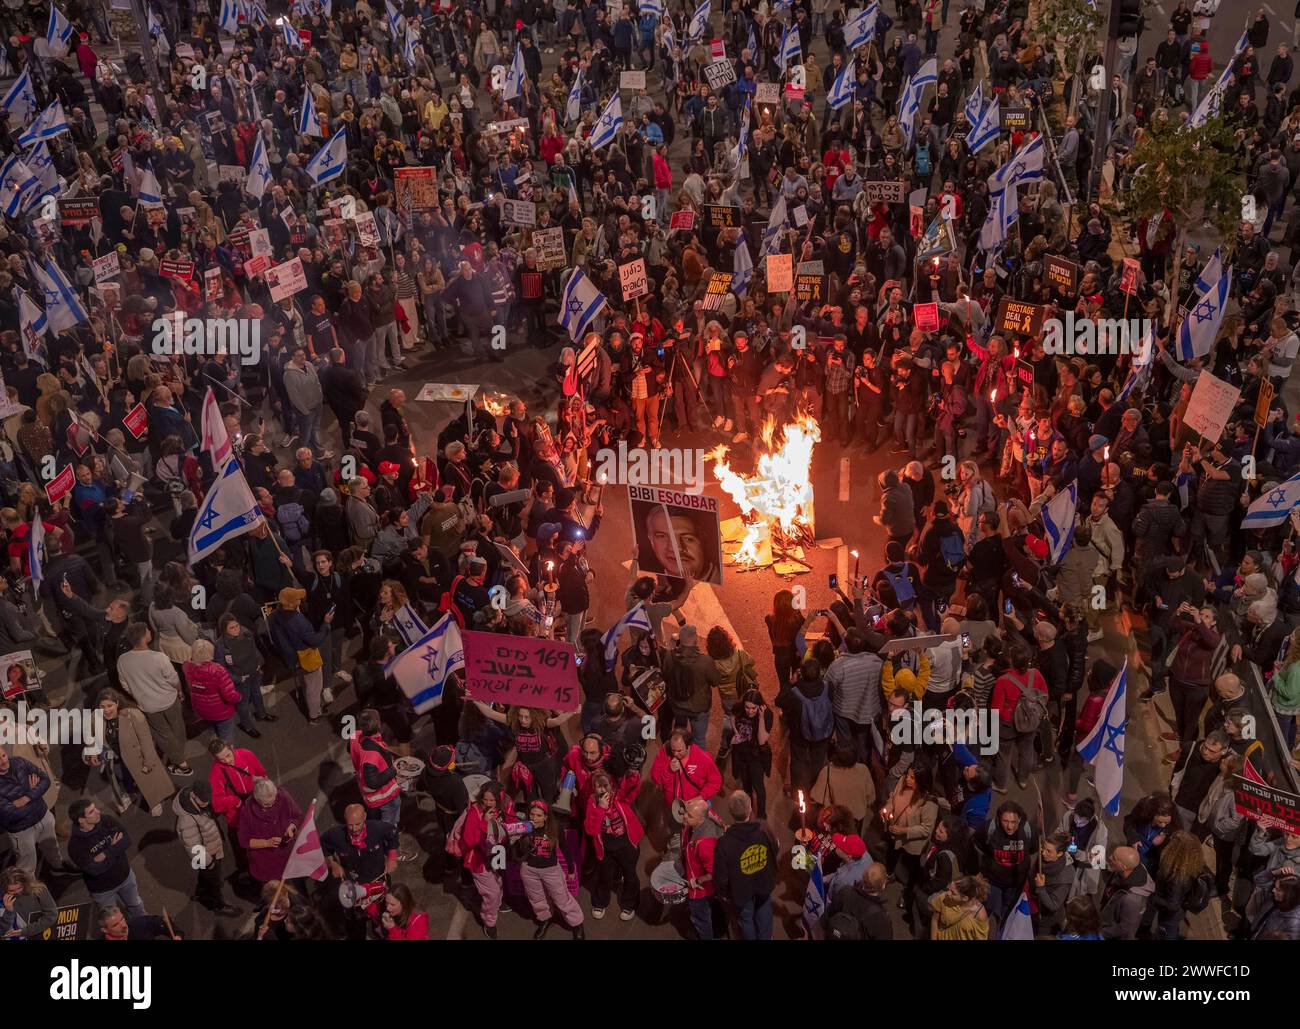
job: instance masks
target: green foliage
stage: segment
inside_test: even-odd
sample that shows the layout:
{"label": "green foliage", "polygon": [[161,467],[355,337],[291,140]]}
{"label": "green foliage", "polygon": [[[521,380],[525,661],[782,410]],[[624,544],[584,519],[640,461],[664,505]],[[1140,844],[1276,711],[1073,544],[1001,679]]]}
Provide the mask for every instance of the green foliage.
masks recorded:
{"label": "green foliage", "polygon": [[1062,72],[1067,76],[1073,73],[1082,56],[1099,45],[1102,15],[1085,0],[1041,0],[1037,7],[1037,28],[1045,46],[1054,47],[1063,59]]}

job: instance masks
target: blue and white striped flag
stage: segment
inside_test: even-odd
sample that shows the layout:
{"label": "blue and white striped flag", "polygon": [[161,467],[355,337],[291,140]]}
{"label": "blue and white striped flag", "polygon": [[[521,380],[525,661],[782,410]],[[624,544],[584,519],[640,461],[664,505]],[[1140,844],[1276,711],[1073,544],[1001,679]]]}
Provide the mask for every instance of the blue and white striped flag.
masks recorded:
{"label": "blue and white striped flag", "polygon": [[755,35],[753,22],[751,21],[748,33],[746,48],[749,52],[751,56],[751,60],[756,60],[758,55],[758,49]]}
{"label": "blue and white striped flag", "polygon": [[836,78],[828,95],[828,102],[832,110],[837,110],[852,100],[854,96],[856,73],[856,58],[851,58]]}
{"label": "blue and white striped flag", "polygon": [[870,42],[876,34],[877,21],[880,10],[879,3],[874,1],[845,24],[843,31],[846,49],[853,50]]}
{"label": "blue and white striped flag", "polygon": [[151,6],[147,8],[147,30],[151,37],[157,40],[165,50],[170,50],[170,43],[162,25]]}
{"label": "blue and white striped flag", "polygon": [[0,104],[13,118],[16,124],[26,124],[36,111],[38,102],[29,71],[24,70],[7,92]]}
{"label": "blue and white striped flag", "polygon": [[346,125],[341,125],[331,138],[320,149],[304,169],[317,187],[342,175],[347,163],[347,148],[345,131]]}
{"label": "blue and white striped flag", "polygon": [[1197,302],[1188,313],[1180,326],[1177,344],[1177,358],[1184,362],[1208,354],[1216,341],[1226,306],[1232,277],[1232,268],[1223,271],[1218,280]]}
{"label": "blue and white striped flag", "polygon": [[1038,136],[1024,146],[1000,168],[990,175],[987,182],[990,191],[1016,187],[1023,183],[1043,178],[1044,144],[1042,136]]}
{"label": "blue and white striped flag", "polygon": [[791,26],[787,26],[783,34],[776,61],[783,74],[787,72],[792,65],[798,63],[801,55],[801,40],[798,32]]}
{"label": "blue and white striped flag", "polygon": [[14,153],[0,168],[0,206],[8,217],[17,217],[24,208],[23,197],[40,182],[39,177]]}
{"label": "blue and white striped flag", "polygon": [[966,140],[966,144],[972,154],[976,154],[988,144],[998,138],[1000,131],[1000,103],[999,98],[995,96],[972,125]]}
{"label": "blue and white striped flag", "polygon": [[304,44],[296,29],[287,18],[281,18],[279,22],[286,47],[292,50],[302,49]]}
{"label": "blue and white striped flag", "polygon": [[23,148],[28,148],[38,142],[51,139],[70,130],[60,101],[56,100],[43,111],[17,138],[18,145]]}
{"label": "blue and white striped flag", "polygon": [[606,298],[583,272],[579,267],[575,267],[562,293],[558,323],[566,328],[571,339],[575,340],[579,339],[607,302]]}
{"label": "blue and white striped flag", "polygon": [[813,859],[813,863],[805,893],[802,916],[810,939],[824,940],[824,931],[822,922],[827,906],[827,889],[820,855],[816,854]]}
{"label": "blue and white striped flag", "polygon": [[33,264],[32,268],[37,282],[42,287],[47,326],[49,330],[57,334],[89,320],[76,292],[70,284],[61,269],[52,259],[47,257],[43,267]]}
{"label": "blue and white striped flag", "polygon": [[711,12],[711,0],[703,0],[692,16],[687,33],[688,41],[694,42],[703,38],[709,27]]}
{"label": "blue and white striped flag", "polygon": [[753,277],[754,268],[748,245],[742,231],[735,242],[733,254],[733,276],[730,289],[739,297],[743,297]]}
{"label": "blue and white striped flag", "polygon": [[521,45],[517,45],[514,57],[505,77],[503,89],[503,98],[507,100],[519,97],[522,92],[522,84],[526,74]]}
{"label": "blue and white striped flag", "polygon": [[976,125],[984,106],[983,85],[980,81],[965,103],[963,112],[967,122],[971,126]]}
{"label": "blue and white striped flag", "polygon": [[1095,788],[1105,810],[1114,817],[1119,814],[1123,781],[1125,749],[1127,664],[1127,658],[1107,692],[1100,717],[1087,737],[1077,745],[1077,750],[1084,761],[1093,764]]}
{"label": "blue and white striped flag", "polygon": [[1139,344],[1128,376],[1117,397],[1117,401],[1127,401],[1133,393],[1143,391],[1149,383],[1150,377],[1154,362],[1155,342],[1154,323],[1148,323],[1146,332]]}
{"label": "blue and white striped flag", "polygon": [[38,589],[43,579],[43,569],[46,557],[46,536],[42,517],[38,509],[30,526],[28,537],[28,554],[29,574],[34,588]]}
{"label": "blue and white striped flag", "polygon": [[622,123],[621,101],[620,94],[616,91],[610,98],[595,125],[592,132],[587,141],[593,150],[599,149],[614,140]]}
{"label": "blue and white striped flag", "polygon": [[[262,134],[259,130],[250,164],[244,190],[246,194],[260,200],[263,196],[267,187],[272,182],[272,175],[267,152]],[[310,91],[305,95],[310,96]]]}
{"label": "blue and white striped flag", "polygon": [[20,329],[24,350],[29,359],[46,365],[46,348],[42,341],[45,335],[48,323],[47,317],[43,309],[33,301],[25,291],[17,289]]}
{"label": "blue and white striped flag", "polygon": [[998,940],[1013,940],[1032,941],[1034,937],[1031,907],[1027,893],[1027,888],[1022,888],[1022,892],[1015,906],[1007,915],[999,932]]}
{"label": "blue and white striped flag", "polygon": [[1242,528],[1265,528],[1282,524],[1288,517],[1292,509],[1300,504],[1300,473],[1263,494],[1251,504],[1242,521]]}
{"label": "blue and white striped flag", "polygon": [[1214,84],[1206,93],[1190,117],[1188,125],[1193,128],[1201,128],[1210,117],[1216,116],[1220,113],[1223,97],[1232,76],[1232,62],[1230,61]]}
{"label": "blue and white striped flag", "polygon": [[412,646],[428,633],[429,629],[408,602],[395,612],[392,623],[408,648]]}
{"label": "blue and white striped flag", "polygon": [[235,0],[222,0],[218,22],[219,28],[233,35],[237,33],[239,26],[238,8]]}
{"label": "blue and white striped flag", "polygon": [[785,198],[782,194],[772,206],[760,249],[762,256],[779,254],[781,245],[781,235],[785,227],[787,219],[787,207]]}
{"label": "blue and white striped flag", "polygon": [[73,36],[73,26],[56,6],[51,3],[46,35],[46,42],[51,52],[57,55],[63,55],[67,53]]}
{"label": "blue and white striped flag", "polygon": [[143,171],[137,191],[137,199],[139,203],[147,207],[154,207],[162,205],[161,187],[151,164],[147,164]]}
{"label": "blue and white striped flag", "polygon": [[414,69],[417,63],[417,56],[416,52],[417,38],[415,31],[408,22],[405,35],[404,52],[404,57],[409,68]]}
{"label": "blue and white striped flag", "polygon": [[1077,479],[1056,493],[1042,508],[1040,512],[1049,545],[1049,563],[1055,565],[1061,561],[1071,545],[1076,527],[1078,504],[1078,488]]}
{"label": "blue and white striped flag", "polygon": [[652,15],[658,19],[662,19],[664,15],[664,6],[662,0],[643,0],[639,5],[639,12],[641,16]]}
{"label": "blue and white striped flag", "polygon": [[324,138],[324,131],[311,89],[305,89],[300,114],[297,125],[297,132],[302,135]]}
{"label": "blue and white striped flag", "polygon": [[390,38],[395,42],[398,37],[403,20],[403,16],[391,0],[385,0],[386,4],[386,19],[389,31]]}
{"label": "blue and white striped flag", "polygon": [[384,666],[384,673],[392,677],[407,698],[416,714],[421,714],[436,707],[441,703],[448,680],[453,673],[464,669],[463,644],[459,625],[450,613],[445,615],[425,634]]}
{"label": "blue and white striped flag", "polygon": [[616,663],[618,642],[624,630],[631,628],[639,628],[649,633],[653,628],[643,602],[639,602],[627,612],[604,634],[602,640],[606,670],[612,672]]}
{"label": "blue and white striped flag", "polygon": [[219,476],[213,483],[197,512],[188,543],[188,563],[191,567],[227,542],[249,532],[265,519],[250,489],[238,460],[232,458],[227,461]]}
{"label": "blue and white striped flag", "polygon": [[1218,282],[1222,274],[1222,265],[1221,248],[1216,247],[1215,251],[1195,280],[1195,289],[1198,294],[1209,292],[1213,285]]}
{"label": "blue and white striped flag", "polygon": [[581,114],[581,98],[585,80],[585,71],[580,67],[575,77],[567,99],[566,108],[566,124],[571,123],[579,118]]}
{"label": "blue and white striped flag", "polygon": [[937,62],[935,58],[928,58],[907,82],[900,101],[899,124],[904,133],[907,149],[911,149],[915,131],[915,117],[918,112],[925,87],[937,81]]}

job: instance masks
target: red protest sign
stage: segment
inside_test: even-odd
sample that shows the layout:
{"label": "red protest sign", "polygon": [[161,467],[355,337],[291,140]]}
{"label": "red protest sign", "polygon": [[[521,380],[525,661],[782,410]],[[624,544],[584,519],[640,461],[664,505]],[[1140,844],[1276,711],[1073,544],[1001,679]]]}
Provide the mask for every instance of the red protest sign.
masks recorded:
{"label": "red protest sign", "polygon": [[124,416],[122,424],[137,440],[143,438],[147,428],[148,420],[146,409],[142,403],[138,403],[133,409]]}
{"label": "red protest sign", "polygon": [[70,492],[74,486],[75,478],[72,464],[68,464],[51,480],[46,485],[47,498],[51,504],[55,504]]}
{"label": "red protest sign", "polygon": [[720,60],[726,58],[725,42],[721,39],[710,39],[710,52],[712,60]]}
{"label": "red protest sign", "polygon": [[270,267],[270,257],[265,254],[260,254],[243,263],[243,269],[246,275],[250,278],[265,271]]}
{"label": "red protest sign", "polygon": [[550,640],[476,631],[464,631],[462,635],[464,648],[466,689],[472,697],[485,703],[505,703],[561,711],[573,711],[581,705],[581,695],[577,678],[576,650],[572,644]]}
{"label": "red protest sign", "polygon": [[1132,295],[1136,294],[1140,269],[1140,263],[1135,259],[1125,257],[1123,261],[1123,269],[1121,281],[1121,289],[1127,294]]}
{"label": "red protest sign", "polygon": [[88,445],[81,442],[78,423],[74,421],[69,423],[66,432],[66,438],[69,446],[79,458],[87,451]]}
{"label": "red protest sign", "polygon": [[937,301],[932,303],[918,304],[914,306],[913,311],[916,328],[923,332],[937,331],[939,327],[939,318]]}
{"label": "red protest sign", "polygon": [[179,280],[188,284],[193,278],[195,266],[194,261],[165,259],[159,262],[159,275]]}
{"label": "red protest sign", "polygon": [[694,227],[695,219],[695,211],[686,210],[674,212],[671,216],[670,223],[670,232],[680,230],[685,231],[689,231]]}

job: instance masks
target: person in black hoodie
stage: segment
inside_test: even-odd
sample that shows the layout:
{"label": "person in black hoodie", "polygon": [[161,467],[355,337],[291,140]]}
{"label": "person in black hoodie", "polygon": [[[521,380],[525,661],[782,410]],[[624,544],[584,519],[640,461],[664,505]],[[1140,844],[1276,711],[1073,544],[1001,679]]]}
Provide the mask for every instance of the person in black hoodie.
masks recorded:
{"label": "person in black hoodie", "polygon": [[962,816],[949,814],[936,821],[929,844],[921,855],[916,878],[912,885],[912,931],[915,939],[929,939],[932,911],[929,902],[930,897],[946,891],[953,881],[961,877],[969,844],[970,832]]}
{"label": "person in black hoodie", "polygon": [[1190,749],[1176,765],[1171,780],[1171,793],[1181,824],[1189,828],[1197,824],[1200,805],[1219,774],[1221,760],[1230,751],[1231,741],[1223,730],[1215,730],[1207,735],[1197,747]]}
{"label": "person in black hoodie", "polygon": [[72,828],[68,849],[69,858],[81,871],[91,898],[98,907],[120,906],[130,915],[137,916],[146,914],[128,857],[131,840],[125,828],[116,819],[101,812],[93,800],[83,798],[74,802],[69,809]]}
{"label": "person in black hoodie", "polygon": [[811,732],[818,721],[814,714],[828,703],[827,688],[822,679],[821,667],[815,659],[808,658],[801,665],[797,683],[780,689],[776,702],[782,713],[790,745],[790,760],[789,781],[793,789],[809,792],[827,761],[831,737],[815,740],[806,737],[803,713],[805,704],[810,707],[808,727]]}
{"label": "person in black hoodie", "polygon": [[1016,802],[1006,801],[999,806],[994,816],[975,836],[975,845],[981,859],[981,871],[989,883],[989,895],[985,905],[990,917],[1001,922],[1016,903],[1029,875],[1031,859],[1037,846],[1037,834],[1023,809]]}
{"label": "person in black hoodie", "polygon": [[776,885],[778,845],[766,824],[753,818],[753,804],[748,794],[736,790],[728,800],[728,811],[733,822],[723,835],[716,848],[714,873],[717,896],[730,906],[735,914],[744,939],[771,939],[773,927],[772,893]]}
{"label": "person in black hoodie", "polygon": [[[933,503],[933,521],[925,530],[920,540],[918,560],[923,569],[921,580],[921,608],[927,625],[937,628],[942,620],[938,615],[938,609],[946,607],[955,590],[960,569],[964,560],[955,565],[948,559],[956,556],[958,546],[964,556],[965,542],[961,529],[952,519],[948,501],[940,500]],[[953,536],[953,542],[949,544],[949,558],[945,558],[942,547],[944,541]]]}
{"label": "person in black hoodie", "polygon": [[882,895],[888,876],[882,863],[873,863],[866,868],[860,881],[851,888],[837,890],[826,911],[823,924],[826,938],[833,939],[893,940],[893,929],[891,919],[883,904]]}

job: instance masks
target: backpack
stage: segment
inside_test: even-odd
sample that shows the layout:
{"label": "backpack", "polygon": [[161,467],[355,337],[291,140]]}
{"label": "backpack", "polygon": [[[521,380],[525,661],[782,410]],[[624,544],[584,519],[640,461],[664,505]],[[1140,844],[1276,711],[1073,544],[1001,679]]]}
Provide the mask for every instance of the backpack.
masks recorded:
{"label": "backpack", "polygon": [[909,563],[904,561],[899,572],[891,572],[887,565],[882,572],[894,592],[898,608],[903,608],[912,605],[917,597],[908,572],[909,568]]}
{"label": "backpack", "polygon": [[303,541],[307,536],[310,530],[310,525],[306,517],[304,507],[298,502],[289,502],[279,506],[276,512],[276,518],[283,536],[287,542],[295,544]]}
{"label": "backpack", "polygon": [[446,853],[454,857],[464,857],[462,842],[466,818],[469,808],[467,807],[458,817],[446,837],[445,846]]}
{"label": "backpack", "polygon": [[888,32],[894,23],[892,17],[888,15],[882,8],[878,13],[876,23],[876,28],[882,42],[884,38],[884,34]]}
{"label": "backpack", "polygon": [[827,939],[848,940],[862,940],[864,936],[860,922],[852,915],[846,911],[838,911],[830,916],[825,927],[825,935]]}
{"label": "backpack", "polygon": [[932,169],[930,153],[928,145],[918,144],[915,148],[915,158],[914,160],[915,170],[918,175],[927,176],[931,174]]}
{"label": "backpack", "polygon": [[801,702],[800,731],[805,741],[814,743],[825,741],[833,735],[835,726],[833,709],[828,689],[824,688],[820,696],[813,698],[808,697],[797,687],[793,687],[793,692],[799,696]]}
{"label": "backpack", "polygon": [[1202,870],[1193,881],[1184,899],[1184,908],[1189,913],[1199,913],[1205,910],[1217,892],[1214,873],[1207,870]]}
{"label": "backpack", "polygon": [[954,532],[943,537],[939,544],[939,554],[949,571],[957,572],[966,559],[964,547],[964,538],[960,532]]}
{"label": "backpack", "polygon": [[664,676],[666,680],[668,697],[675,707],[691,703],[694,692],[693,680],[689,670],[678,660],[673,660],[669,665]]}
{"label": "backpack", "polygon": [[1037,673],[1035,669],[1027,671],[1025,683],[1019,683],[1012,672],[1007,673],[1021,690],[1012,717],[1013,726],[1018,733],[1025,734],[1036,732],[1048,714],[1046,695],[1033,686],[1034,677]]}

